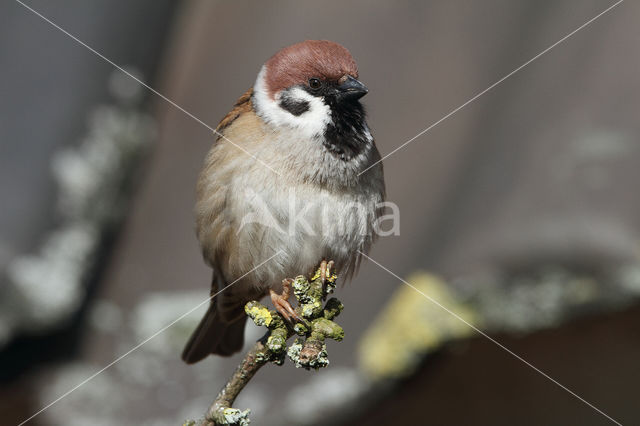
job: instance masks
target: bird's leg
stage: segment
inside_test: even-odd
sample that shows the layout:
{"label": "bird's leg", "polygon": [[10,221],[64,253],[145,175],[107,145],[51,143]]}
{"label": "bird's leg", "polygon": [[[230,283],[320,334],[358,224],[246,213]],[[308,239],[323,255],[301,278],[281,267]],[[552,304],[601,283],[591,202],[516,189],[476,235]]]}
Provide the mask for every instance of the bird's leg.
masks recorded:
{"label": "bird's leg", "polygon": [[298,321],[303,321],[303,320],[294,309],[289,302],[289,298],[291,289],[291,283],[294,281],[290,278],[285,278],[282,282],[283,289],[282,294],[278,294],[272,289],[270,289],[270,294],[272,302],[277,311],[288,321],[291,322],[291,317]]}
{"label": "bird's leg", "polygon": [[320,276],[323,288],[323,295],[326,291],[326,278],[331,277],[332,271],[334,265],[334,261],[332,260],[327,262],[327,260],[323,260],[320,265]]}

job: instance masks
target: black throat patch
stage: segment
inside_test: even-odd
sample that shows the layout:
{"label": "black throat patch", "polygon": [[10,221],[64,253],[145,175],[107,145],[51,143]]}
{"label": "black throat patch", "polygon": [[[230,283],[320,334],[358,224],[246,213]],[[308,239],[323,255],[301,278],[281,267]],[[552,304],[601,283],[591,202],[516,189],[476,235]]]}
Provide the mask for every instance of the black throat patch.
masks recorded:
{"label": "black throat patch", "polygon": [[330,107],[332,118],[332,122],[328,124],[325,133],[324,146],[331,152],[343,160],[349,160],[359,154],[371,144],[372,140],[366,122],[366,115],[363,105],[358,101],[339,101],[334,97],[328,97],[324,98]]}

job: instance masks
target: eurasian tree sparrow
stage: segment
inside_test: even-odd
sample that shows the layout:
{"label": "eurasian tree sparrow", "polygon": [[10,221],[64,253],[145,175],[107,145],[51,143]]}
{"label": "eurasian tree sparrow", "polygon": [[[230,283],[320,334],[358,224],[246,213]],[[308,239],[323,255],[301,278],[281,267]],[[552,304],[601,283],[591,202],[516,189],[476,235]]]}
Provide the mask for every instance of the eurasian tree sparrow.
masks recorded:
{"label": "eurasian tree sparrow", "polygon": [[[195,363],[210,354],[230,355],[242,349],[246,316],[243,309],[247,302],[270,294],[275,307],[286,318],[299,319],[288,301],[288,281],[282,279],[315,270],[320,262],[326,272],[328,259],[335,261],[335,266],[347,280],[357,269],[360,259],[359,251],[367,253],[375,237],[374,230],[384,196],[384,180],[380,156],[365,120],[365,112],[359,100],[369,90],[359,81],[356,63],[346,48],[331,41],[306,41],[281,49],[263,65],[252,88],[239,98],[233,109],[218,125],[217,130],[222,135],[209,151],[197,185],[197,234],[205,260],[213,269],[211,296],[230,286],[213,299],[207,312],[188,342],[182,355],[184,362]],[[266,206],[272,222],[245,219],[255,217],[257,205]],[[296,224],[300,212],[304,212],[304,227]],[[258,268],[254,268],[280,251],[279,255]],[[358,174],[374,164],[366,173]]]}

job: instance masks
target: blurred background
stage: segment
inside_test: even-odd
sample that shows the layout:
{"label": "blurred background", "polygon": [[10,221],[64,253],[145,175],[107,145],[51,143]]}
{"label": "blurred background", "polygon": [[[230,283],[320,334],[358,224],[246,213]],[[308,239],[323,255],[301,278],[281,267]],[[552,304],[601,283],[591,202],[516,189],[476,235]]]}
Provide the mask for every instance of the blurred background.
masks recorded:
{"label": "blurred background", "polygon": [[[388,198],[401,208],[400,235],[380,239],[370,256],[624,425],[637,424],[640,345],[640,119],[639,3],[624,2],[384,161]],[[18,424],[160,330],[208,296],[210,272],[202,260],[194,232],[193,208],[196,177],[214,138],[210,130],[143,87],[19,3],[8,1],[0,3],[0,416],[3,424]],[[369,2],[126,1],[30,0],[28,5],[213,127],[252,83],[262,63],[280,48],[305,39],[330,39],[349,47],[371,92],[363,99],[378,147],[385,155],[613,4],[606,0]],[[243,392],[234,406],[251,409],[253,425],[398,424],[453,425],[604,425],[613,423],[373,263],[366,261],[357,279],[336,293],[347,307],[337,321],[346,329],[345,341],[328,343],[330,367],[314,373],[295,369],[292,364],[265,366]],[[211,357],[191,367],[179,361],[180,350],[202,314],[202,309],[171,326],[31,420],[29,425],[174,425],[201,416],[241,358]],[[248,325],[248,345],[263,333],[256,326]]]}

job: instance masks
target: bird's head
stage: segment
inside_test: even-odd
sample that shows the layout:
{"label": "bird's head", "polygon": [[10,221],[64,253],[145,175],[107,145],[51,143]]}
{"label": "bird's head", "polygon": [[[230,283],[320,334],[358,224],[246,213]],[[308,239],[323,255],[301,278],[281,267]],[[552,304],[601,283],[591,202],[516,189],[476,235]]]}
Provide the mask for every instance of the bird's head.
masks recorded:
{"label": "bird's head", "polygon": [[[256,111],[265,121],[275,126],[286,126],[298,129],[305,137],[322,138],[342,121],[347,120],[343,125],[350,127],[360,124],[364,125],[364,111],[358,100],[369,91],[358,79],[358,70],[354,59],[346,48],[334,42],[322,40],[308,40],[282,49],[269,59],[263,66],[254,85],[254,99]],[[353,124],[349,123],[351,119],[358,122]]]}

